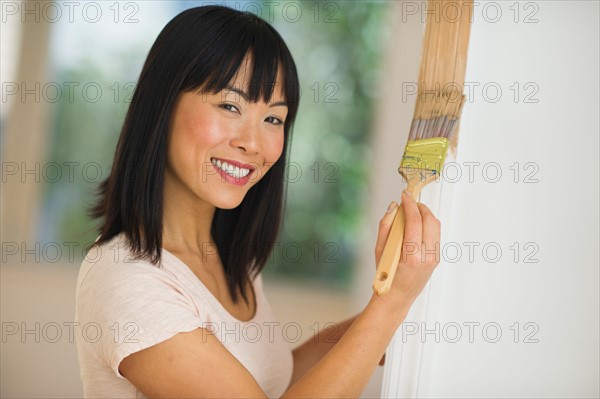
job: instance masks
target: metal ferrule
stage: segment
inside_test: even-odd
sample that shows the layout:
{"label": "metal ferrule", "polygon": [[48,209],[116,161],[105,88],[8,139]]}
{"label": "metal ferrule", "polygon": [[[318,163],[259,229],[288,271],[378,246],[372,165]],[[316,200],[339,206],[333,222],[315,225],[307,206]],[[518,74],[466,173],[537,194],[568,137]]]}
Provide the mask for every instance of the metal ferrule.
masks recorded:
{"label": "metal ferrule", "polygon": [[442,169],[449,144],[449,140],[442,137],[431,138],[409,141],[405,149],[400,165],[399,170],[429,170],[439,174]]}

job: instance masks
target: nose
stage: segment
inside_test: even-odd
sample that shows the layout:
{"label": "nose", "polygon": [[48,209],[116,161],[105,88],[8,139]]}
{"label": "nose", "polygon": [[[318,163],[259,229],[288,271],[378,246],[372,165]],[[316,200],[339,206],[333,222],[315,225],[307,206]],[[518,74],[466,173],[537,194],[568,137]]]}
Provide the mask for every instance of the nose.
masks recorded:
{"label": "nose", "polygon": [[238,148],[248,154],[258,154],[260,150],[260,140],[259,129],[254,122],[250,121],[240,126],[237,132],[231,140],[230,144],[235,147]]}

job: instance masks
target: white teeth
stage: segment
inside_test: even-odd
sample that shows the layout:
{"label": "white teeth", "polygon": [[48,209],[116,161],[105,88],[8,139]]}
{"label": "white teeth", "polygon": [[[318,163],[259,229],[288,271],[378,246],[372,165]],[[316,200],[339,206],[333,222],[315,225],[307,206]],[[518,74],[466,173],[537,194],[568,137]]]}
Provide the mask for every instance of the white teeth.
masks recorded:
{"label": "white teeth", "polygon": [[229,175],[236,178],[242,178],[246,176],[250,173],[250,170],[246,168],[242,168],[232,165],[230,165],[226,162],[222,162],[219,160],[211,159],[212,163]]}

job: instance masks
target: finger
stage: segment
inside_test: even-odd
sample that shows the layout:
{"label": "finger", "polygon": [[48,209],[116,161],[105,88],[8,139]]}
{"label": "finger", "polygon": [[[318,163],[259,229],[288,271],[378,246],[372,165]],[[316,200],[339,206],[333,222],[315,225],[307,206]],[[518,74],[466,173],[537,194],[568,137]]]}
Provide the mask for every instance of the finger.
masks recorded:
{"label": "finger", "polygon": [[405,226],[404,241],[405,249],[409,246],[413,247],[412,251],[408,251],[408,253],[414,252],[415,247],[418,248],[422,242],[422,221],[420,212],[415,199],[405,191],[402,193],[402,203],[405,216]]}
{"label": "finger", "polygon": [[429,263],[439,263],[440,259],[440,245],[441,223],[426,205],[419,203],[417,205],[421,214],[423,235],[423,239],[421,251],[423,255],[423,260]]}
{"label": "finger", "polygon": [[389,236],[390,231],[398,209],[398,205],[394,200],[390,204],[386,213],[380,221],[378,235],[375,248],[375,253],[376,265],[378,265],[386,243]]}

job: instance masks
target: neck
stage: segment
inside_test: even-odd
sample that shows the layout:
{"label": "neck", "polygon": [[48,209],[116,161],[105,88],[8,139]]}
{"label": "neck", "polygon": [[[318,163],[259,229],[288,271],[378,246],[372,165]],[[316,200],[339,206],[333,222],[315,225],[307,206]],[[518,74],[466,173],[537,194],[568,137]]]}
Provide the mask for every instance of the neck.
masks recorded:
{"label": "neck", "polygon": [[215,206],[202,200],[169,179],[165,179],[165,186],[163,194],[163,248],[173,253],[187,253],[203,255],[203,260],[207,254],[216,254],[216,245],[211,234],[212,221],[215,211]]}

